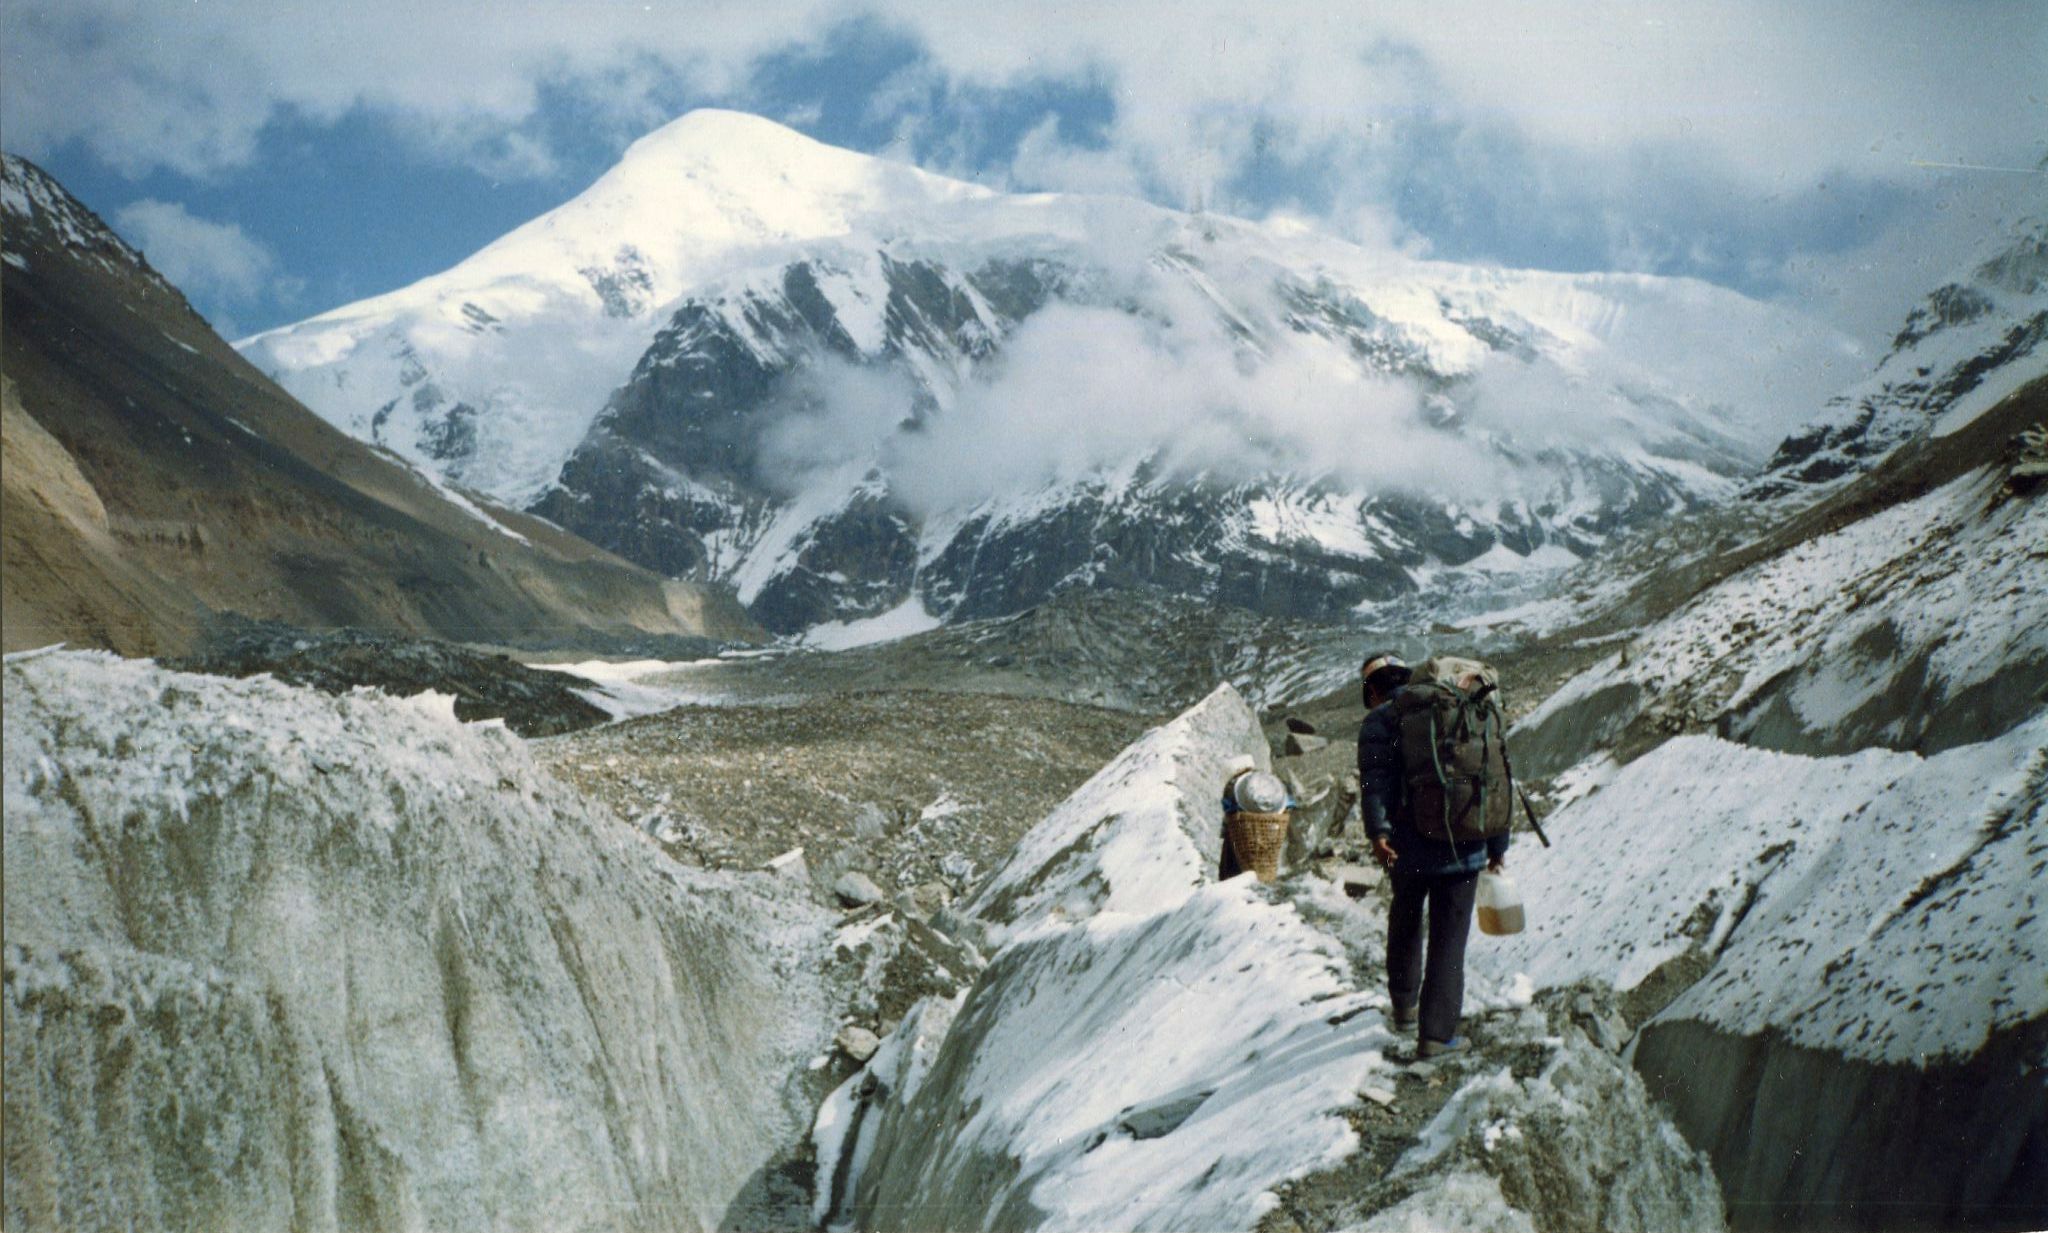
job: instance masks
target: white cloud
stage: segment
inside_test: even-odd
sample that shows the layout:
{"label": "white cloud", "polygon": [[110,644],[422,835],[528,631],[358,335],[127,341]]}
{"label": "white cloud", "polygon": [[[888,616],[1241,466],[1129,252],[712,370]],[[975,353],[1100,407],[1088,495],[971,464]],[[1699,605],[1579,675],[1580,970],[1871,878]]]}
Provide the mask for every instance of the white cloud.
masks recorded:
{"label": "white cloud", "polygon": [[[962,387],[945,413],[905,431],[910,389],[903,377],[840,364],[823,364],[797,396],[802,405],[769,435],[765,470],[798,491],[817,475],[837,472],[848,458],[874,457],[897,495],[927,516],[963,511],[994,495],[1019,495],[1049,483],[1087,479],[1148,458],[1172,475],[1204,474],[1231,482],[1276,474],[1329,476],[1363,491],[1451,494],[1482,488],[1512,493],[1544,475],[1522,472],[1442,427],[1443,410],[1429,405],[1415,381],[1365,371],[1340,343],[1286,332],[1264,339],[1259,356],[1249,355],[1204,304],[1180,301],[1187,289],[1157,282],[1145,290],[1151,312],[1057,304],[1027,318],[1009,338],[999,359]],[[1464,428],[1503,435],[1525,450],[1615,443],[1619,434],[1643,435],[1643,414],[1608,389],[1612,373],[1570,381],[1553,369],[1497,357],[1459,390],[1457,416]]]}
{"label": "white cloud", "polygon": [[237,226],[196,217],[180,204],[145,198],[121,209],[115,217],[116,227],[139,247],[153,266],[176,286],[195,297],[247,303],[270,291],[276,264],[272,252]]}
{"label": "white cloud", "polygon": [[1128,196],[1143,196],[1143,184],[1128,155],[1114,150],[1081,148],[1060,140],[1058,119],[1050,116],[1027,133],[1020,141],[1008,172],[1020,187],[1042,190]]}
{"label": "white cloud", "polygon": [[[33,156],[73,140],[134,175],[159,166],[201,176],[247,164],[266,125],[285,113],[322,123],[360,108],[389,119],[420,148],[499,176],[548,176],[563,164],[534,124],[546,90],[572,93],[619,139],[655,126],[672,97],[747,102],[761,58],[865,17],[918,41],[929,55],[872,84],[871,106],[896,132],[891,154],[1013,186],[1125,193],[1228,211],[1311,210],[1319,227],[1371,244],[1428,245],[1402,196],[1421,187],[1471,216],[1525,211],[1621,269],[1708,269],[1717,226],[1790,229],[1782,214],[1842,181],[1892,186],[1930,211],[1943,189],[1929,162],[2031,167],[2048,151],[2048,6],[2033,0],[1979,0],[1966,6],[1893,0],[1734,0],[1690,5],[1614,0],[1271,0],[1133,0],[1113,5],[961,5],[950,0],[756,0],[752,3],[433,0],[204,0],[17,0],[0,9],[0,108],[10,146]],[[973,115],[929,116],[925,98],[1049,80],[1099,84],[1115,103],[1107,128],[1076,145],[1050,123],[1030,130],[1005,168],[971,165]],[[1320,169],[1327,198],[1305,203],[1243,190],[1243,176],[1278,164]],[[1866,251],[1876,297],[1893,300],[1912,288],[1906,255]],[[1807,292],[1826,280],[1805,275],[1797,257],[1784,279]],[[1433,165],[1416,172],[1417,132],[1433,143]],[[2019,190],[2048,198],[2048,180],[2036,175]],[[1826,254],[1841,238],[1799,241]],[[1687,209],[1710,194],[1719,213]],[[1498,184],[1468,209],[1461,198]],[[1847,320],[1860,305],[1833,300]]]}
{"label": "white cloud", "polygon": [[1100,69],[1117,84],[1117,142],[1164,157],[1232,143],[1231,121],[1256,114],[1280,121],[1282,137],[1307,149],[1334,138],[1364,139],[1374,124],[1421,110],[1456,119],[1498,121],[1541,142],[1607,156],[1650,143],[1697,148],[1727,174],[1761,186],[1780,186],[1835,171],[1887,178],[1914,178],[1913,159],[2009,160],[2040,151],[2048,126],[2041,67],[2048,62],[2048,10],[2028,0],[1972,4],[1964,21],[1953,5],[1859,1],[1786,5],[1758,0],[1682,5],[1563,0],[1476,4],[1388,0],[1372,5],[1214,0],[1061,9],[1056,20],[1027,5],[979,11],[971,22],[944,20],[928,5],[905,1],[897,10],[953,72],[1000,81],[1062,70]]}
{"label": "white cloud", "polygon": [[1111,144],[1134,164],[1164,173],[1202,156],[1237,162],[1253,119],[1271,121],[1275,138],[1308,151],[1330,140],[1367,141],[1375,124],[1419,111],[1506,124],[1540,142],[1607,156],[1659,142],[1686,146],[1752,186],[1783,186],[1833,172],[1909,180],[1915,159],[2031,165],[2048,131],[2041,67],[2048,62],[2048,11],[2032,0],[1987,0],[1969,5],[1833,0],[1787,5],[1761,0],[1683,6],[1602,0],[1525,0],[1503,3],[1161,0],[1090,6],[961,6],[936,0],[770,0],[742,5],[525,3],[512,10],[480,0],[358,0],[354,4],[236,0],[171,5],[152,0],[17,0],[6,9],[3,99],[12,141],[34,150],[77,137],[119,165],[203,171],[242,162],[278,106],[330,118],[358,104],[414,116],[427,127],[516,122],[534,111],[541,82],[588,79],[625,94],[650,88],[649,59],[713,95],[738,91],[758,56],[861,14],[878,15],[927,43],[940,73],[992,84],[1067,74],[1109,82],[1118,103]]}

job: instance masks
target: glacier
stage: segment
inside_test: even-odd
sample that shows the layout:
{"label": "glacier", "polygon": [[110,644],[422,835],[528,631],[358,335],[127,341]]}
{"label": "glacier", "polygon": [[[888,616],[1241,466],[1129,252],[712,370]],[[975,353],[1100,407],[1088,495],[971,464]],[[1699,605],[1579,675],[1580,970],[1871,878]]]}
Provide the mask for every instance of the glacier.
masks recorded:
{"label": "glacier", "polygon": [[812,1103],[791,1081],[834,1031],[837,1004],[824,979],[834,918],[772,879],[680,867],[643,835],[558,785],[502,725],[457,723],[448,697],[324,696],[274,683],[195,677],[91,652],[10,655],[5,670],[5,1037],[9,1143],[5,1207],[9,1227],[592,1229],[716,1227],[753,1176],[809,1123]]}

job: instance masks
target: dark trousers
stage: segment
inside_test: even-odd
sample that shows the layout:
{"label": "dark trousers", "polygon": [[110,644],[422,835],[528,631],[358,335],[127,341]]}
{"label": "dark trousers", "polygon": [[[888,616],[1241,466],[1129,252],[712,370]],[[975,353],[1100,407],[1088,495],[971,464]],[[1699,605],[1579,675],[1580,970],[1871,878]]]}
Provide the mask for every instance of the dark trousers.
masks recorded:
{"label": "dark trousers", "polygon": [[[1393,900],[1389,911],[1386,964],[1390,996],[1398,1006],[1420,1006],[1419,1032],[1422,1037],[1445,1042],[1455,1038],[1461,1016],[1464,987],[1464,957],[1472,918],[1478,872],[1443,876],[1396,873],[1392,878]],[[1427,907],[1426,957],[1423,922]]]}

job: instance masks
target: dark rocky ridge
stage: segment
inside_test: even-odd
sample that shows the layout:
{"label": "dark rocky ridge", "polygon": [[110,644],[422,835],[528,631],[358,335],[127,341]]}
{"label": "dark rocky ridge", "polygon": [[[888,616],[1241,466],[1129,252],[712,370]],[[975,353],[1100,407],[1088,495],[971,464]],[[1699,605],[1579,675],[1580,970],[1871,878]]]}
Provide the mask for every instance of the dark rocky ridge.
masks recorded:
{"label": "dark rocky ridge", "polygon": [[367,686],[400,697],[431,691],[453,695],[455,717],[467,721],[501,718],[515,732],[528,737],[559,735],[605,722],[610,715],[573,692],[582,681],[567,674],[530,668],[503,654],[485,653],[447,643],[354,629],[313,632],[274,622],[258,622],[232,616],[211,622],[201,647],[192,654],[163,661],[172,670],[241,678],[267,673],[281,681],[339,695]]}
{"label": "dark rocky ridge", "polygon": [[[2010,245],[1971,270],[1965,280],[1942,284],[1909,312],[1870,381],[1835,400],[1817,421],[1787,437],[1747,493],[1752,498],[1779,498],[1809,486],[1829,484],[1866,469],[1894,449],[1928,429],[1943,413],[1997,372],[2022,363],[2047,371],[2038,355],[2048,336],[2048,312],[2037,307],[2042,289],[2048,286],[2048,222],[2022,224]],[[1947,339],[1969,336],[1975,344],[1956,355],[1942,348]]]}

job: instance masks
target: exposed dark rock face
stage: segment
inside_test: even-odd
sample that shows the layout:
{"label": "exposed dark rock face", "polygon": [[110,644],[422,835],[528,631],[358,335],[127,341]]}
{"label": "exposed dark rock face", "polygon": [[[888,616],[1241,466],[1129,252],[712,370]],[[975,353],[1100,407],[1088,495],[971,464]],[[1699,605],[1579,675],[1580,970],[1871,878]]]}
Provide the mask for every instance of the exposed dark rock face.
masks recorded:
{"label": "exposed dark rock face", "polygon": [[797,633],[848,612],[870,613],[888,610],[909,596],[917,567],[917,543],[913,515],[885,495],[872,493],[859,496],[833,519],[813,524],[795,547],[793,565],[774,576],[756,597],[750,609],[765,628],[774,633]]}
{"label": "exposed dark rock face", "polygon": [[1743,1037],[1684,1021],[1651,1023],[1640,1033],[1635,1066],[1691,1142],[1709,1153],[1715,1163],[1734,1231],[1760,1230],[2035,1229],[2048,1224],[2048,1088],[2039,1080],[2038,1061],[2048,1044],[2048,1022],[2038,1021],[1998,1035],[1968,1060],[1937,1060],[1918,1065],[1870,1063],[1788,1043],[1773,1036]]}
{"label": "exposed dark rock face", "polygon": [[[819,361],[898,368],[913,353],[953,367],[990,355],[1000,335],[1063,286],[1059,268],[1037,261],[990,262],[963,276],[927,260],[896,260],[884,254],[883,340],[878,355],[864,354],[819,288],[819,278],[840,273],[817,261],[787,265],[772,292],[750,291],[683,305],[660,332],[553,486],[532,505],[533,511],[626,557],[671,576],[706,578],[732,566],[717,544],[751,541],[773,517],[790,481],[762,451],[774,424],[807,405],[806,374]],[[907,598],[915,568],[916,526],[899,504],[880,493],[851,501],[830,522],[811,527],[752,605],[766,627],[785,634],[825,621],[887,610]],[[918,386],[904,408],[908,420],[930,411],[931,393]]]}

